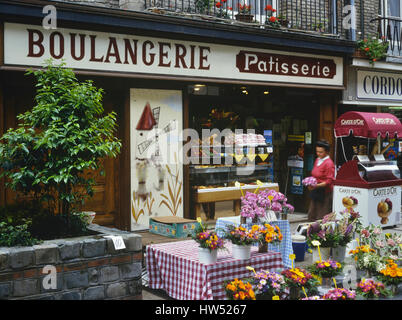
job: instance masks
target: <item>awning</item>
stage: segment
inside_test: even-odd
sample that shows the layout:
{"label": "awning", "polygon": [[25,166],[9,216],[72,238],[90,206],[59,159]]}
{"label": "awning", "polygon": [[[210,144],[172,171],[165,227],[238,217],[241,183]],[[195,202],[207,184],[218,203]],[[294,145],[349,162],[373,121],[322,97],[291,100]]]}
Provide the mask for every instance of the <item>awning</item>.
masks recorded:
{"label": "awning", "polygon": [[387,135],[394,138],[395,134],[398,138],[402,138],[402,125],[398,118],[391,114],[387,113],[372,113],[351,111],[345,113],[339,117],[335,124],[335,137],[343,137],[348,136],[352,133],[354,137],[375,138],[379,135],[384,139]]}

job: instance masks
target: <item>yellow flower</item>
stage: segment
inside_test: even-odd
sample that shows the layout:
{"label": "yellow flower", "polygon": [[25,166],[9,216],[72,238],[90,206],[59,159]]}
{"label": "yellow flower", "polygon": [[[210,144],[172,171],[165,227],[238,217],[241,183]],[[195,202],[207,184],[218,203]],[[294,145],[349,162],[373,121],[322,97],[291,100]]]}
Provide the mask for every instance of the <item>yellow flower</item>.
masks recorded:
{"label": "yellow flower", "polygon": [[259,226],[257,225],[253,225],[252,227],[252,231],[255,232],[259,230]]}
{"label": "yellow flower", "polygon": [[289,257],[291,260],[294,260],[296,256],[294,255],[296,254],[290,254]]}
{"label": "yellow flower", "polygon": [[273,300],[280,300],[279,296],[275,295],[277,296],[273,296],[272,299]]}
{"label": "yellow flower", "polygon": [[331,266],[330,265],[330,263],[326,262],[323,264],[327,267]]}

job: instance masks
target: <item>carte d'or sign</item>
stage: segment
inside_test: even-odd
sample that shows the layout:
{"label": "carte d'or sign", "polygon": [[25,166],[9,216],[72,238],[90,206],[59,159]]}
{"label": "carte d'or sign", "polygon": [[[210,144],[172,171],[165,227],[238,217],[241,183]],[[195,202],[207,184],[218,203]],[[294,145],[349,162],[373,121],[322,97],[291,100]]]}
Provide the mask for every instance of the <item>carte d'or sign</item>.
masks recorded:
{"label": "carte d'or sign", "polygon": [[295,84],[319,86],[343,86],[343,57],[337,57],[298,53],[291,53],[274,50],[250,49],[233,46],[198,42],[146,37],[135,34],[117,34],[93,31],[59,28],[55,30],[46,30],[40,26],[9,23],[4,23],[4,65],[43,66],[45,60],[51,58],[57,61],[64,60],[68,67],[85,70],[108,71],[148,75],[173,76],[178,77],[204,79],[223,79],[256,82],[277,82],[287,84]]}

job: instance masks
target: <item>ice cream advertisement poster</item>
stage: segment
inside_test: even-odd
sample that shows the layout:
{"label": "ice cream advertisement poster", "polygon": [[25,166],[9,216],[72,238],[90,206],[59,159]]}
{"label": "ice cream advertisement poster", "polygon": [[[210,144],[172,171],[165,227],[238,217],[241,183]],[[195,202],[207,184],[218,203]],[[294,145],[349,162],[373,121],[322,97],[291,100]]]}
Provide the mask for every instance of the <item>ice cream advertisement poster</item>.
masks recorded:
{"label": "ice cream advertisement poster", "polygon": [[150,217],[172,216],[183,217],[183,176],[181,146],[179,135],[182,129],[182,92],[177,90],[130,89],[130,131],[131,163],[131,220],[132,230],[148,228]]}
{"label": "ice cream advertisement poster", "polygon": [[388,226],[392,226],[400,223],[401,191],[401,186],[394,186],[379,188],[368,189],[339,186],[334,186],[333,209],[335,211],[339,214],[346,211],[353,211],[358,212],[361,216],[361,220],[364,226],[368,226],[369,224],[380,225],[384,227]]}

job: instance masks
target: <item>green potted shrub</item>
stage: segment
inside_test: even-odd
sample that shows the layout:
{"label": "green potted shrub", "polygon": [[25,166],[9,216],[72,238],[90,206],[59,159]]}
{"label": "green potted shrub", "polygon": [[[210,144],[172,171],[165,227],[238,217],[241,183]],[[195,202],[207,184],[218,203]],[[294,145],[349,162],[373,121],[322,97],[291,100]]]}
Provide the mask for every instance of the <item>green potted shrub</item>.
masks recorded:
{"label": "green potted shrub", "polygon": [[[10,128],[0,139],[0,166],[2,170],[0,177],[6,177],[6,186],[18,193],[31,196],[32,202],[39,203],[46,211],[32,217],[32,228],[46,234],[47,231],[56,237],[55,230],[65,233],[63,225],[80,230],[86,229],[78,223],[87,219],[86,214],[74,215],[84,203],[86,198],[92,196],[95,182],[91,170],[101,170],[101,159],[107,157],[116,157],[120,151],[121,143],[114,135],[116,128],[116,114],[112,112],[104,116],[102,102],[103,90],[95,87],[92,81],[79,82],[71,69],[65,68],[65,64],[55,65],[48,59],[45,68],[37,71],[30,70],[26,73],[36,78],[36,87],[35,106],[30,110],[17,116],[19,123],[18,128]],[[46,225],[50,220],[58,227]]]}
{"label": "green potted shrub", "polygon": [[375,62],[385,58],[387,54],[388,50],[388,42],[385,42],[381,40],[376,37],[371,37],[371,38],[360,40],[358,43],[358,48],[365,56],[369,58],[369,61],[372,66]]}

